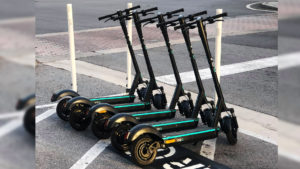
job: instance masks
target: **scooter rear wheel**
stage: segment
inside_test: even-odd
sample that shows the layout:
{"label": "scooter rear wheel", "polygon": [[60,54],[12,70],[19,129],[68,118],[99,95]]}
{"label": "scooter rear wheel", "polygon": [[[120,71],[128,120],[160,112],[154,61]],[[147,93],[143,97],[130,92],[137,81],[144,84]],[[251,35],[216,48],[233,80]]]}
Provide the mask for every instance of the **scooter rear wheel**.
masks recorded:
{"label": "scooter rear wheel", "polygon": [[106,113],[104,114],[95,114],[93,119],[92,126],[92,131],[95,136],[100,139],[106,139],[110,137],[110,132],[104,130],[104,126],[106,122],[111,116],[110,114]]}
{"label": "scooter rear wheel", "polygon": [[35,135],[35,106],[31,106],[33,107],[28,108],[25,113],[24,120],[23,118],[23,123],[25,128],[30,134]]}
{"label": "scooter rear wheel", "polygon": [[150,146],[154,141],[151,137],[146,135],[143,135],[139,137],[139,138],[135,140],[131,146],[131,156],[134,162],[136,162],[138,165],[143,166],[150,165],[155,159],[157,155],[157,150],[155,149],[151,150],[150,147]]}
{"label": "scooter rear wheel", "polygon": [[160,109],[165,109],[167,104],[166,98],[165,94],[155,94],[153,97],[153,106],[154,104],[155,108]]}
{"label": "scooter rear wheel", "polygon": [[70,112],[70,116],[69,120],[71,127],[75,129],[75,130],[82,131],[86,129],[89,125],[91,121],[91,117],[88,116],[90,106],[83,104],[77,104],[73,106]]}
{"label": "scooter rear wheel", "polygon": [[65,98],[61,100],[60,100],[58,104],[57,103],[56,112],[58,116],[58,117],[65,121],[68,121],[69,119],[70,114],[70,110],[66,107],[68,99],[69,100],[71,99],[69,98]]}
{"label": "scooter rear wheel", "polygon": [[132,124],[128,123],[123,123],[116,127],[114,128],[111,135],[111,143],[113,147],[119,151],[124,152],[128,150],[129,148],[128,144],[127,144],[124,142],[124,138],[126,134],[133,126]]}
{"label": "scooter rear wheel", "polygon": [[232,120],[232,118],[228,116],[227,116],[222,119],[223,127],[223,129],[226,135],[228,141],[230,145],[235,145],[237,142],[237,128],[234,127]]}

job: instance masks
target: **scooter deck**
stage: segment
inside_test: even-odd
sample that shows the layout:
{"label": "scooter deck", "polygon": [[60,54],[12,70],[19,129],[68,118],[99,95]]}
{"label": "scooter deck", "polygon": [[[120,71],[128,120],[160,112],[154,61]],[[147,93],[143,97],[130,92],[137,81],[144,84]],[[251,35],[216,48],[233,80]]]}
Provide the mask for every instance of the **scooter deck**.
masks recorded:
{"label": "scooter deck", "polygon": [[159,131],[162,132],[175,131],[179,131],[185,129],[189,129],[197,127],[199,119],[197,118],[186,118],[182,119],[172,119],[156,122],[149,123],[145,123],[143,124],[150,125],[155,128]]}
{"label": "scooter deck", "polygon": [[147,110],[151,109],[151,105],[150,102],[133,102],[135,103],[131,103],[119,104],[113,105],[114,108],[118,110],[118,112],[130,112],[134,111]]}
{"label": "scooter deck", "polygon": [[128,103],[133,102],[135,98],[135,95],[120,95],[116,96],[112,96],[95,98],[90,98],[89,100],[96,104],[101,103],[117,104]]}
{"label": "scooter deck", "polygon": [[168,110],[163,110],[147,111],[142,111],[130,113],[130,115],[134,117],[141,122],[150,121],[160,120],[167,119],[171,118],[175,116],[176,110],[174,109],[166,109]]}
{"label": "scooter deck", "polygon": [[164,143],[169,145],[172,144],[181,144],[196,141],[200,141],[217,137],[219,128],[215,128],[204,126],[203,127],[199,127],[192,129],[177,131],[165,133],[162,134],[162,138],[164,141]]}

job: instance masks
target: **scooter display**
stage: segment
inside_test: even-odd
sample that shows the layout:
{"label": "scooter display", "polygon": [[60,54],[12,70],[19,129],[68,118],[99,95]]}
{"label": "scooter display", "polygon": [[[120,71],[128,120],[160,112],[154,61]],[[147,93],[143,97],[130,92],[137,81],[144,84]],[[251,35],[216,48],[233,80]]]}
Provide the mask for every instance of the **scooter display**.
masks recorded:
{"label": "scooter display", "polygon": [[16,109],[19,110],[25,110],[25,114],[23,119],[23,123],[24,127],[30,134],[35,135],[35,99],[35,94],[31,94],[24,98],[18,100],[17,104],[16,105]]}
{"label": "scooter display", "polygon": [[[155,159],[157,154],[157,150],[162,148],[163,149],[169,146],[176,144],[181,144],[200,141],[208,139],[216,138],[220,129],[226,133],[227,139],[229,143],[233,145],[237,143],[237,136],[238,124],[234,113],[234,109],[230,108],[227,108],[221,88],[220,84],[218,80],[213,61],[207,40],[206,30],[204,24],[208,24],[213,23],[219,18],[227,15],[227,13],[223,13],[223,14],[210,17],[203,19],[198,17],[197,21],[186,24],[184,18],[182,17],[179,18],[180,26],[176,26],[175,30],[180,28],[185,40],[191,45],[188,30],[196,27],[195,24],[197,24],[199,35],[201,39],[203,47],[204,47],[207,59],[212,76],[215,88],[217,93],[218,99],[215,110],[210,114],[210,121],[208,126],[199,126],[193,129],[184,130],[161,133],[156,129],[150,125],[141,124],[137,125],[130,130],[125,136],[125,141],[130,144],[131,157],[137,164],[143,166],[151,164]],[[228,115],[223,117],[221,115],[224,111]],[[220,128],[218,125],[220,122]]]}
{"label": "scooter display", "polygon": [[[69,120],[70,112],[67,102],[71,99],[75,97],[78,97],[73,101],[77,100],[76,101],[84,100],[84,103],[88,103],[85,105],[92,105],[102,103],[118,104],[123,103],[130,103],[134,102],[136,96],[135,95],[135,91],[136,91],[138,95],[140,100],[144,99],[144,97],[148,82],[144,80],[143,79],[141,75],[140,69],[136,60],[135,54],[131,43],[127,34],[127,28],[125,33],[124,31],[124,33],[127,44],[131,57],[133,65],[135,71],[135,75],[131,88],[127,89],[128,94],[124,95],[120,95],[109,97],[105,97],[89,98],[79,97],[78,99],[79,94],[75,91],[68,89],[62,90],[57,92],[53,94],[51,98],[51,102],[59,101],[56,108],[57,115],[63,120],[67,121]],[[136,6],[131,8],[123,10],[123,11],[119,13],[124,13],[126,14],[133,10],[140,8],[140,6]],[[100,20],[108,18],[106,17],[101,17],[103,18],[99,18]],[[83,108],[87,108],[84,105]]]}
{"label": "scooter display", "polygon": [[[174,56],[169,39],[168,32],[167,28],[168,24],[175,24],[174,22],[165,23],[164,15],[160,14],[156,18],[146,19],[145,20],[152,23],[156,20],[153,19],[157,19],[160,21],[157,25],[161,30],[168,50],[174,73],[177,84],[176,89],[174,93],[172,101],[168,110],[174,113],[167,118],[172,118],[175,116],[175,106],[177,102],[179,108],[179,112],[187,118],[183,119],[176,119],[151,123],[147,123],[160,132],[175,131],[186,129],[195,128],[199,122],[198,115],[199,110],[203,115],[202,109],[202,105],[209,105],[212,107],[209,109],[205,109],[205,111],[213,111],[214,107],[213,101],[208,101],[206,97],[202,82],[199,74],[197,64],[194,57],[192,51],[191,46],[188,46],[188,50],[190,54],[190,57],[198,88],[199,92],[195,106],[193,106],[189,92],[189,100],[179,101],[179,97],[185,95],[178,95],[182,89],[182,84]],[[124,141],[124,137],[127,132],[134,126],[138,124],[155,120],[157,121],[161,119],[156,118],[155,113],[160,111],[154,111],[147,115],[137,113],[129,114],[122,113],[114,116],[108,120],[107,124],[106,131],[112,131],[111,138],[111,142],[114,148],[118,150],[125,151],[128,149],[128,145]],[[208,13],[205,11],[187,16],[186,19],[194,20],[194,17],[202,15]]]}
{"label": "scooter display", "polygon": [[[143,20],[140,20],[140,16],[139,16],[138,12],[134,11],[132,15],[134,20],[135,26],[136,29],[138,34],[144,55],[147,56],[146,60],[147,66],[151,73],[150,76],[151,77],[152,75],[153,84],[154,82],[156,86],[156,81],[152,69],[146,46],[144,40],[142,28],[142,24],[145,23],[145,24],[149,23],[147,19]],[[97,110],[95,109],[96,111],[90,113],[95,114],[93,122],[92,129],[93,130],[95,135],[99,138],[108,138],[110,135],[110,131],[106,131],[104,127],[104,124],[106,124],[106,120],[108,120],[109,116],[106,117],[108,118],[101,118],[104,116],[98,114]],[[175,115],[173,110],[161,110],[157,111],[150,111],[134,113],[137,114],[142,114],[140,115],[146,118],[153,118],[158,120],[167,118],[171,117]],[[154,100],[162,100],[160,99],[166,100],[166,97],[164,93],[162,98],[162,94],[155,94],[154,97],[153,104],[159,104],[154,102],[156,101]],[[165,15],[167,15],[171,18],[173,14],[184,11],[182,10],[184,9],[180,9],[170,12],[169,12]],[[112,116],[116,114],[121,113],[121,111],[115,110],[108,113]],[[180,88],[178,92],[178,97],[185,94],[179,92]],[[163,106],[159,106],[164,109],[166,105],[166,101]],[[170,103],[173,104],[173,101]],[[150,82],[151,82],[151,78],[150,78]]]}
{"label": "scooter display", "polygon": [[[92,118],[97,119],[99,118],[98,114],[94,115],[93,111],[95,110],[101,112],[100,118],[103,116],[107,117],[111,114],[105,112],[127,112],[136,111],[147,110],[151,109],[151,102],[158,109],[163,109],[166,105],[166,99],[163,87],[159,87],[156,82],[151,63],[150,62],[147,51],[144,45],[142,45],[145,61],[146,59],[147,68],[150,78],[143,98],[141,102],[122,104],[111,105],[109,104],[101,104],[93,105],[86,103],[84,99],[76,97],[68,101],[67,104],[70,104],[69,109],[70,107],[70,118],[69,120],[72,127],[77,130],[83,130],[87,128],[90,123]],[[114,21],[119,20],[122,28],[124,32],[128,37],[127,30],[126,26],[125,19],[130,19],[133,14],[131,13],[123,15],[120,11],[115,14],[104,17],[102,17],[99,19],[108,18],[114,20]],[[150,12],[157,10],[157,7],[152,8],[136,12],[139,15],[145,16],[152,13]],[[95,135],[98,136],[98,132],[94,130],[95,126],[99,125],[98,121],[94,122],[92,128]],[[160,93],[153,95],[153,91],[157,91]],[[93,107],[88,111],[91,106]]]}

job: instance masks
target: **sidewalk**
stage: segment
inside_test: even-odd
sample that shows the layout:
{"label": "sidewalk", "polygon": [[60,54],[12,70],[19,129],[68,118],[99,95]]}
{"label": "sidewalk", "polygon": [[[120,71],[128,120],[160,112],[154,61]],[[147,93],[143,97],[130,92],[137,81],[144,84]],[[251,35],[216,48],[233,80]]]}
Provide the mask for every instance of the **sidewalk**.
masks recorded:
{"label": "sidewalk", "polygon": [[[92,30],[77,31],[75,34],[75,40],[76,52],[81,55],[95,55],[95,53],[105,53],[109,50],[115,49],[118,52],[127,50],[126,42],[122,41],[123,35],[120,27],[110,27],[112,28],[90,29]],[[229,36],[246,34],[259,32],[274,31],[278,29],[277,16],[276,14],[263,14],[265,15],[246,16],[231,18],[227,18],[223,24],[223,36]],[[53,56],[55,60],[68,58],[69,51],[68,50],[68,34],[66,31],[61,33],[53,33],[41,35],[37,35],[36,44],[36,55],[38,60],[43,59],[50,60]],[[151,46],[158,47],[164,45],[162,35],[154,25],[145,27],[143,29],[147,46],[151,48]],[[170,29],[169,34],[172,44],[183,43],[181,32]],[[209,38],[215,37],[215,25],[208,25],[207,28]],[[133,46],[139,47],[138,38],[135,29],[133,29]],[[191,40],[200,40],[196,29],[191,31]]]}

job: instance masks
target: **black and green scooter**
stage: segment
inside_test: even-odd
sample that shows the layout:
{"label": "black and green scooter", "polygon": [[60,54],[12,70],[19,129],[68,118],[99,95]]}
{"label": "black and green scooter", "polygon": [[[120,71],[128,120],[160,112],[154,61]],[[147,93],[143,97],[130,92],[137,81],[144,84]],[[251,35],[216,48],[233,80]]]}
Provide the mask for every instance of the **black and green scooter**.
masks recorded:
{"label": "black and green scooter", "polygon": [[[238,125],[236,117],[232,108],[227,108],[217,76],[208,44],[206,32],[205,28],[204,23],[212,23],[220,17],[227,16],[227,12],[223,14],[206,18],[205,19],[199,18],[196,21],[189,24],[186,24],[182,16],[179,19],[181,25],[174,28],[177,29],[181,29],[185,40],[191,45],[188,30],[194,28],[196,23],[198,28],[200,37],[204,48],[216,91],[218,98],[217,104],[215,109],[210,115],[209,125],[199,126],[193,129],[189,129],[185,130],[168,132],[164,133],[160,133],[157,129],[150,125],[143,124],[137,125],[130,130],[125,136],[125,140],[130,146],[131,156],[133,160],[139,165],[143,166],[151,164],[155,160],[157,153],[157,149],[163,149],[169,146],[177,144],[183,144],[191,142],[196,142],[214,138],[218,137],[218,132],[221,130],[225,132],[227,137],[228,142],[233,145],[237,143],[237,135]],[[226,111],[227,116],[223,116],[220,115]],[[220,122],[220,128],[218,125]]]}
{"label": "black and green scooter", "polygon": [[[150,60],[145,46],[142,45],[144,57],[146,62],[148,72],[150,78],[146,89],[143,97],[140,102],[127,103],[123,104],[118,104],[112,105],[107,103],[97,104],[91,104],[88,100],[81,97],[77,97],[72,99],[67,102],[67,104],[70,110],[70,116],[69,121],[72,127],[77,130],[83,130],[87,128],[91,121],[93,117],[91,111],[98,111],[102,114],[100,116],[109,116],[108,111],[113,112],[112,110],[122,112],[126,112],[147,110],[151,109],[151,103],[158,109],[164,109],[167,103],[167,102],[163,87],[157,85]],[[115,21],[119,19],[124,34],[128,36],[127,31],[125,20],[130,19],[133,15],[132,13],[124,14],[120,11],[116,13],[118,14],[108,15],[99,19],[108,18]],[[152,8],[135,12],[137,15],[141,15],[145,16],[152,13],[150,12],[157,10],[157,7]],[[92,129],[94,129],[97,123],[93,123]],[[98,114],[94,116],[94,119],[97,119],[99,116]],[[154,91],[158,92],[153,96]],[[96,136],[98,133],[93,130]]]}
{"label": "black and green scooter", "polygon": [[[131,57],[133,65],[135,71],[135,75],[134,79],[130,88],[126,89],[126,92],[129,94],[123,95],[118,95],[106,97],[87,98],[83,97],[79,97],[80,95],[75,91],[68,89],[62,90],[57,92],[53,94],[51,98],[51,102],[54,102],[59,101],[56,108],[57,115],[63,120],[67,121],[69,120],[70,112],[67,102],[73,98],[78,97],[74,100],[78,101],[83,100],[89,104],[92,105],[100,103],[108,103],[112,104],[129,103],[133,103],[136,97],[135,94],[136,91],[138,95],[140,100],[144,99],[144,97],[148,82],[145,80],[143,80],[135,55],[132,45],[127,34],[127,29],[125,26],[125,31],[123,31]],[[140,8],[140,6],[137,6],[130,8],[122,11],[118,13],[127,14],[131,11]],[[99,20],[106,19],[112,19],[111,17],[118,14],[116,13],[111,15],[99,18]],[[126,24],[123,21],[122,22],[122,24]]]}
{"label": "black and green scooter", "polygon": [[[111,143],[117,150],[124,151],[128,150],[128,146],[124,140],[125,134],[135,125],[147,122],[147,124],[152,126],[160,132],[178,131],[178,130],[196,128],[199,120],[198,117],[199,111],[203,121],[205,119],[203,114],[211,113],[214,109],[214,101],[208,101],[206,97],[204,88],[199,74],[197,65],[191,46],[188,46],[188,50],[193,69],[196,79],[197,86],[199,91],[195,106],[191,107],[191,100],[179,102],[179,97],[178,93],[182,90],[182,84],[173,53],[170,45],[167,27],[174,24],[179,20],[165,22],[164,15],[160,14],[155,18],[147,21],[153,23],[154,19],[158,19],[160,21],[157,25],[161,30],[168,50],[177,85],[168,111],[172,112],[172,114],[168,115],[166,119],[174,118],[176,110],[175,107],[177,102],[180,113],[187,118],[181,119],[164,120],[158,122],[150,123],[150,121],[157,121],[162,119],[155,113],[159,113],[162,111],[154,111],[146,113],[123,113],[115,115],[109,119],[105,128],[107,132],[111,131]],[[202,15],[208,13],[205,11],[187,16],[185,19],[193,20],[194,17]],[[203,105],[207,105],[211,108],[208,108],[203,111],[202,108]]]}

